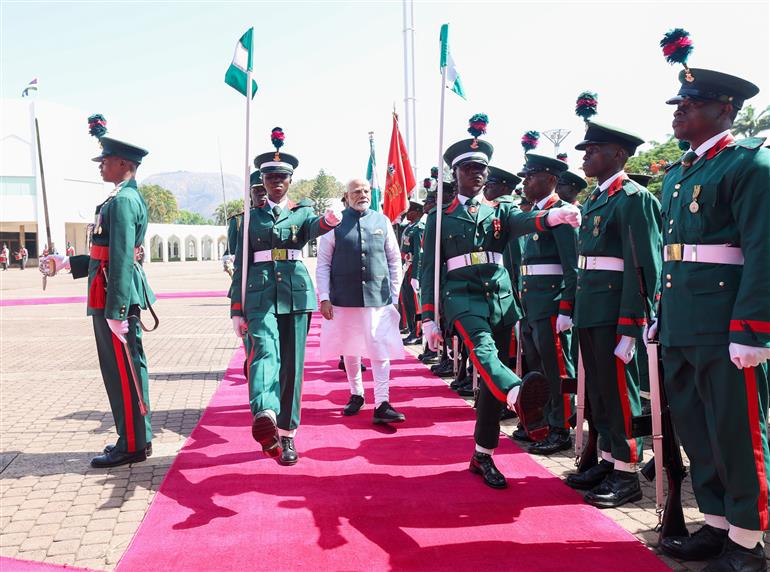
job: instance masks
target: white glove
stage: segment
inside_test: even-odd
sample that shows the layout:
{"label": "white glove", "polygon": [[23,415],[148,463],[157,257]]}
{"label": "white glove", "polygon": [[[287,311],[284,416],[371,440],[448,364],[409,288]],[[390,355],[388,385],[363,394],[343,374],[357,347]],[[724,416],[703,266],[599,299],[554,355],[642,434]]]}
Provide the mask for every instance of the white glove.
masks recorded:
{"label": "white glove", "polygon": [[506,400],[508,409],[513,411],[516,401],[518,395],[520,390],[520,386],[518,385],[512,388],[507,394],[507,398]]}
{"label": "white glove", "polygon": [[576,229],[581,223],[581,212],[575,205],[566,205],[561,207],[549,209],[546,219],[548,226],[553,227],[562,224],[567,224]]}
{"label": "white glove", "polygon": [[730,359],[738,369],[749,368],[755,367],[770,359],[770,348],[750,346],[734,343],[729,343],[729,351]]}
{"label": "white glove", "polygon": [[423,338],[428,347],[432,351],[438,351],[442,340],[442,335],[440,330],[432,320],[422,320],[422,326]]}
{"label": "white glove", "polygon": [[420,284],[418,280],[413,278],[409,280],[412,288],[415,292],[419,292],[420,288]]}
{"label": "white glove", "polygon": [[634,355],[636,347],[636,339],[630,336],[623,335],[621,338],[614,351],[614,355],[626,364],[630,362]]}
{"label": "white glove", "polygon": [[643,332],[643,340],[649,343],[649,342],[657,339],[658,328],[658,324],[657,319],[651,319],[650,323],[644,327]]}
{"label": "white glove", "polygon": [[556,321],[555,327],[557,333],[560,333],[571,330],[573,326],[573,321],[570,316],[563,315],[559,314]]}
{"label": "white glove", "polygon": [[39,263],[39,268],[40,272],[47,276],[52,275],[50,271],[50,264],[52,260],[55,267],[54,274],[64,270],[69,270],[70,268],[69,256],[59,255],[40,256]]}
{"label": "white glove", "polygon": [[247,326],[247,322],[243,317],[239,316],[232,316],[232,324],[235,335],[239,338],[242,338],[246,334]]}
{"label": "white glove", "polygon": [[340,219],[336,215],[332,209],[326,209],[324,215],[324,219],[327,224],[332,227],[336,226],[340,223]]}
{"label": "white glove", "polygon": [[113,334],[123,343],[126,343],[126,339],[124,335],[128,333],[128,320],[106,319],[108,325]]}

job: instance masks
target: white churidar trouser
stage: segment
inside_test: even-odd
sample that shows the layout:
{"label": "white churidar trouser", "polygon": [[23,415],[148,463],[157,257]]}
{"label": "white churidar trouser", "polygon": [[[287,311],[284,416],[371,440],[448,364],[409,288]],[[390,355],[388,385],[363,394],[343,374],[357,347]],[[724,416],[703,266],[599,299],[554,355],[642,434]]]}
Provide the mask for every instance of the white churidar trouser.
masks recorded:
{"label": "white churidar trouser", "polygon": [[[390,360],[380,360],[370,359],[374,382],[374,388],[375,408],[385,401],[389,401]],[[364,397],[364,389],[361,368],[361,356],[343,356],[348,380],[350,385],[351,393]]]}

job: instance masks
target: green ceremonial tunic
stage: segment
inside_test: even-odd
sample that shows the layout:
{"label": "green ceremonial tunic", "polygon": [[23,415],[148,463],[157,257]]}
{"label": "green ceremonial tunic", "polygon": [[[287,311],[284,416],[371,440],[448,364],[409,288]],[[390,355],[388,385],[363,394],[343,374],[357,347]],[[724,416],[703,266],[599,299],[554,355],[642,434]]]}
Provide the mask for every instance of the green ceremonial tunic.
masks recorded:
{"label": "green ceremonial tunic", "polygon": [[[405,228],[401,238],[401,251],[404,262],[409,261],[409,265],[405,272],[400,291],[399,300],[401,308],[406,320],[406,324],[411,335],[420,336],[420,332],[418,315],[420,307],[418,293],[412,288],[411,279],[420,276],[416,270],[420,262],[419,258],[420,246],[425,225],[419,220]],[[417,250],[417,257],[414,255]]]}
{"label": "green ceremonial tunic", "polygon": [[139,255],[148,225],[147,207],[137,189],[136,181],[132,179],[120,185],[96,210],[97,220],[92,238],[90,254],[70,257],[70,265],[73,278],[88,277],[88,292],[87,313],[92,319],[101,371],[119,438],[116,447],[121,452],[142,451],[152,438],[150,415],[142,416],[139,411],[138,399],[124,346],[110,330],[105,319],[129,320],[129,331],[125,336],[145,403],[149,410],[148,375],[147,362],[142,343],[142,331],[139,323],[140,309],[146,309],[156,298],[147,283]]}
{"label": "green ceremonial tunic", "polygon": [[610,257],[622,260],[623,271],[579,269],[574,314],[586,378],[586,390],[594,423],[599,434],[599,446],[602,451],[611,453],[614,459],[628,464],[642,461],[642,439],[631,436],[631,418],[640,414],[638,354],[627,365],[614,355],[614,350],[622,335],[640,338],[645,319],[631,248],[630,234],[633,238],[639,263],[643,269],[649,295],[655,293],[660,265],[661,239],[659,202],[648,190],[629,179],[625,173],[601,193],[598,187],[582,207],[582,221],[578,242],[578,254],[582,257]]}
{"label": "green ceremonial tunic", "polygon": [[248,364],[249,397],[252,414],[271,409],[277,414],[277,427],[286,430],[297,429],[300,421],[300,407],[306,335],[309,328],[311,312],[317,309],[316,295],[309,274],[302,260],[273,260],[253,263],[253,253],[276,249],[300,249],[307,243],[333,229],[322,218],[314,214],[311,201],[303,200],[295,205],[289,203],[276,217],[267,202],[262,208],[251,208],[249,225],[247,289],[244,308],[241,299],[243,228],[239,231],[231,293],[231,316],[244,316],[248,322],[248,334],[245,342]]}
{"label": "green ceremonial tunic", "polygon": [[668,171],[663,181],[662,200],[665,245],[728,245],[740,248],[745,264],[710,263],[672,260],[664,262],[661,282],[660,333],[667,395],[676,429],[691,463],[693,486],[699,508],[703,513],[725,516],[731,525],[752,530],[768,529],[768,438],[767,427],[768,399],[768,364],[740,370],[730,361],[728,343],[770,348],[770,150],[763,148],[764,137],[736,141],[729,135],[718,142],[688,169],[678,162]]}
{"label": "green ceremonial tunic", "polygon": [[[470,358],[483,380],[477,403],[476,443],[491,450],[497,446],[499,438],[499,417],[510,389],[521,382],[507,365],[510,342],[510,327],[522,316],[516,303],[509,273],[501,264],[484,263],[448,270],[440,280],[442,310],[447,326],[453,325],[469,352]],[[454,257],[481,252],[502,253],[513,237],[532,232],[546,230],[545,223],[546,212],[524,214],[510,202],[501,202],[493,207],[479,203],[475,215],[456,198],[451,204],[444,208],[442,218],[440,263],[443,268]],[[428,215],[423,244],[423,257],[421,283],[423,303],[422,314],[423,320],[434,320],[434,287],[436,228],[436,212]]]}
{"label": "green ceremonial tunic", "polygon": [[[572,332],[556,333],[556,321],[559,314],[571,316],[573,311],[577,278],[577,230],[561,224],[550,233],[535,233],[527,235],[521,263],[524,267],[548,264],[561,266],[562,274],[532,275],[523,275],[521,292],[526,324],[522,324],[524,348],[528,370],[540,371],[547,377],[549,384],[549,400],[543,413],[551,427],[569,429],[569,421],[573,408],[572,396],[561,393],[561,382],[564,377],[574,377],[575,373],[572,357]],[[543,211],[568,204],[553,194],[542,207]]]}

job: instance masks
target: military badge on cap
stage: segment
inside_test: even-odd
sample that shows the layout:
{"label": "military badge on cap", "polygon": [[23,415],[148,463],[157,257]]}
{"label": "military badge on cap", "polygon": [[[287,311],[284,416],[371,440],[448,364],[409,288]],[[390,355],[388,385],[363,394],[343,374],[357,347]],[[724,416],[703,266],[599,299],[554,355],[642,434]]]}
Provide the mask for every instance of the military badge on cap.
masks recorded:
{"label": "military badge on cap", "polygon": [[525,178],[530,173],[539,172],[543,172],[558,176],[562,173],[568,171],[568,166],[565,162],[545,155],[528,152],[525,156],[526,160],[524,168],[518,175]]}
{"label": "military badge on cap", "polygon": [[106,135],[107,133],[106,120],[102,114],[94,114],[88,118],[89,133],[98,139],[101,149],[101,154],[91,160],[95,162],[101,162],[105,157],[112,156],[116,156],[140,165],[144,156],[148,154],[147,150],[127,142]]}
{"label": "military badge on cap", "polygon": [[579,142],[574,148],[578,150],[585,150],[588,146],[593,144],[597,145],[613,143],[619,145],[627,151],[629,156],[633,156],[638,146],[644,144],[644,139],[635,134],[625,130],[612,126],[594,121],[587,121],[587,128],[583,141]]}

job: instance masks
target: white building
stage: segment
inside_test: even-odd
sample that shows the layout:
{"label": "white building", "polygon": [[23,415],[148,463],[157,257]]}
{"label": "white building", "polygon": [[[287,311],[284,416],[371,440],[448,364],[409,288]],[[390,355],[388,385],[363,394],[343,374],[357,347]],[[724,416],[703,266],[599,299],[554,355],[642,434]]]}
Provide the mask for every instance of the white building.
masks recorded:
{"label": "white building", "polygon": [[[105,198],[112,186],[102,182],[97,165],[89,159],[98,155],[98,145],[87,129],[88,113],[43,100],[26,98],[0,100],[0,243],[6,243],[13,253],[24,243],[33,259],[44,249],[47,242],[40,155],[44,176],[52,241],[59,253],[64,253],[68,242],[72,244],[78,254],[87,252],[87,226],[94,221],[95,209]],[[150,223],[145,242],[146,262],[156,261],[219,260],[226,249],[226,227],[220,226],[158,224]],[[36,123],[39,129],[40,154],[37,146]]]}

